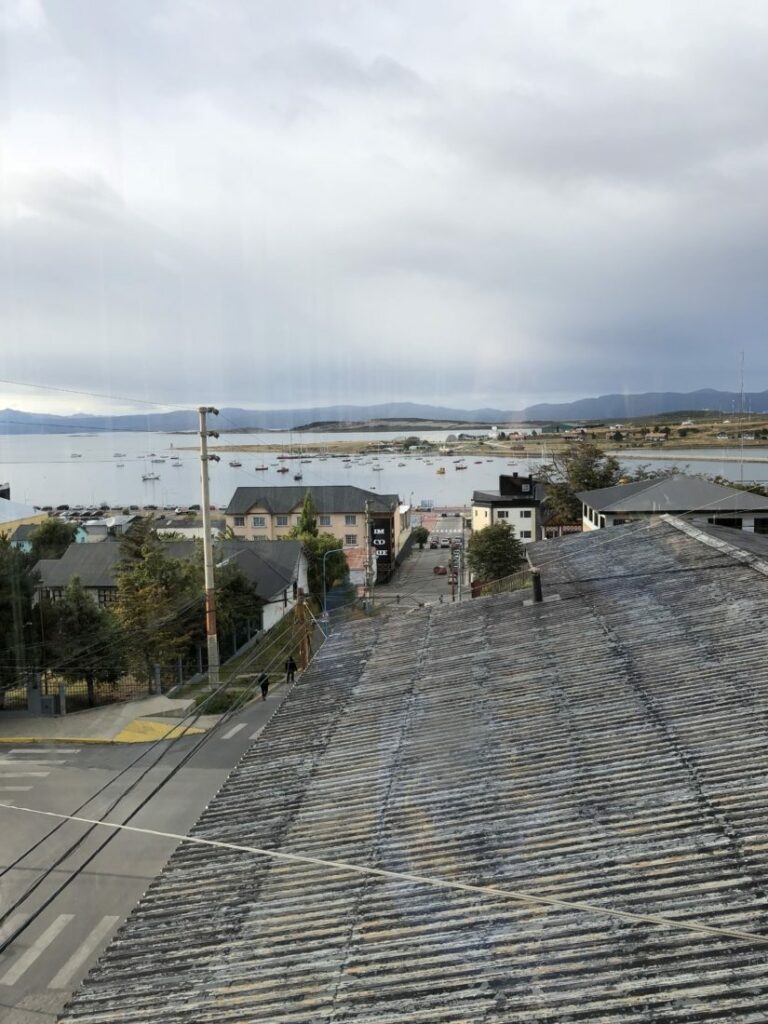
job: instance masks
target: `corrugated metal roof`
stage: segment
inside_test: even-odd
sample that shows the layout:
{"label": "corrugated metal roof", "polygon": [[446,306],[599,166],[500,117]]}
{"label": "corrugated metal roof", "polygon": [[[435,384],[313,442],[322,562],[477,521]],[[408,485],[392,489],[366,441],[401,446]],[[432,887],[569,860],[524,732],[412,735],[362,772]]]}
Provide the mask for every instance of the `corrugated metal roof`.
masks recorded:
{"label": "corrugated metal roof", "polygon": [[622,484],[612,487],[580,492],[576,496],[581,502],[601,512],[684,513],[705,510],[715,513],[721,511],[768,511],[768,498],[749,492],[717,484],[700,477],[680,475],[666,478]]}
{"label": "corrugated metal roof", "polygon": [[[348,625],[333,635],[259,740],[244,757],[193,830],[199,836],[586,902],[768,935],[768,769],[765,755],[768,696],[768,577],[667,522],[626,526],[534,545],[546,595],[561,600],[525,607],[504,595]],[[181,844],[60,1019],[71,1024],[232,1024],[236,1022],[424,1024],[660,1024],[755,1023],[768,1020],[767,945],[625,922],[610,917],[271,860],[234,851]]]}
{"label": "corrugated metal roof", "polygon": [[246,514],[256,506],[269,510],[273,514],[286,514],[300,510],[308,490],[312,495],[318,514],[364,513],[367,501],[372,512],[390,512],[399,505],[399,497],[395,494],[379,494],[350,485],[327,485],[323,486],[299,486],[241,487],[237,488],[226,510],[227,515]]}

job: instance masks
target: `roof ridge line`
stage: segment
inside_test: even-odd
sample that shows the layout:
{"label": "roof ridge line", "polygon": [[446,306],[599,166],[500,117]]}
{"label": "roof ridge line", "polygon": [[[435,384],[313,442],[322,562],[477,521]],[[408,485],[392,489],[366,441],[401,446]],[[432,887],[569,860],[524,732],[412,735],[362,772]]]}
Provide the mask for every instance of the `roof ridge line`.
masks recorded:
{"label": "roof ridge line", "polygon": [[722,539],[713,537],[682,519],[669,514],[664,514],[659,519],[701,543],[713,548],[750,567],[759,573],[768,577],[768,563],[753,553],[747,552]]}

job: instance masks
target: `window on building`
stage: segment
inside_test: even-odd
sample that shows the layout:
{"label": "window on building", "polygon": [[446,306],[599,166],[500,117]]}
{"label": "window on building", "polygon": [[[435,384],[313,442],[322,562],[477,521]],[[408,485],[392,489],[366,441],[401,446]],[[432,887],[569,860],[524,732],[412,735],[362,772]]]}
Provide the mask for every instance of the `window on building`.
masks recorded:
{"label": "window on building", "polygon": [[496,513],[496,519],[509,519],[509,514],[508,510],[498,510]]}
{"label": "window on building", "polygon": [[530,485],[526,483],[524,483],[521,488],[522,492],[530,492]]}
{"label": "window on building", "polygon": [[245,527],[245,516],[234,516],[234,527]]}
{"label": "window on building", "polygon": [[357,534],[346,534],[344,540],[345,545],[349,546],[353,546],[357,545]]}
{"label": "window on building", "polygon": [[255,528],[266,528],[266,517],[262,515],[257,515],[252,517],[252,526]]}
{"label": "window on building", "polygon": [[331,515],[320,515],[318,518],[320,526],[329,527],[331,526]]}
{"label": "window on building", "polygon": [[276,515],[276,527],[285,527],[289,525],[289,519],[288,515]]}
{"label": "window on building", "polygon": [[521,530],[519,534],[521,539],[529,539],[533,536],[531,530]]}
{"label": "window on building", "polygon": [[356,525],[357,519],[356,515],[345,515],[345,525],[350,526]]}
{"label": "window on building", "polygon": [[55,602],[61,599],[63,595],[63,587],[53,587],[47,589],[45,593],[48,600]]}
{"label": "window on building", "polygon": [[531,518],[532,514],[531,510],[525,509],[520,511],[520,517],[523,518]]}
{"label": "window on building", "polygon": [[117,592],[116,588],[98,588],[97,593],[97,599],[100,607],[104,607],[109,604],[117,600]]}

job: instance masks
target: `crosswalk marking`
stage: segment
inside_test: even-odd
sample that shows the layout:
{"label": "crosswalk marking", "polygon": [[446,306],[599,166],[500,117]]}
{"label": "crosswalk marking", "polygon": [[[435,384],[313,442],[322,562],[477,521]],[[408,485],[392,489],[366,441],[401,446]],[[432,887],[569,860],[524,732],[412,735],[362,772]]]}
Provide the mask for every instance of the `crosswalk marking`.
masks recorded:
{"label": "crosswalk marking", "polygon": [[5,779],[26,778],[30,777],[43,778],[47,777],[51,773],[47,771],[30,771],[8,772],[0,770],[0,779]]}
{"label": "crosswalk marking", "polygon": [[258,739],[263,731],[263,726],[258,729],[255,733],[251,734],[249,738],[252,742]]}
{"label": "crosswalk marking", "polygon": [[0,978],[0,985],[13,986],[33,964],[38,958],[57,937],[73,918],[74,914],[61,914],[53,922]]}
{"label": "crosswalk marking", "polygon": [[10,759],[0,758],[0,765],[10,765],[18,767],[21,765],[38,765],[42,767],[45,766],[66,764],[67,763],[66,759],[25,760],[22,762],[15,759]]}
{"label": "crosswalk marking", "polygon": [[70,753],[79,753],[81,748],[59,746],[52,748],[42,748],[38,746],[33,747],[17,748],[11,748],[8,752],[12,754],[41,754]]}
{"label": "crosswalk marking", "polygon": [[76,973],[88,960],[99,945],[119,920],[119,916],[107,916],[102,918],[98,925],[91,930],[90,934],[80,945],[78,949],[65,963],[48,985],[49,989],[65,988],[70,986],[72,980]]}
{"label": "crosswalk marking", "polygon": [[240,723],[229,730],[223,734],[222,739],[228,740],[235,736],[239,732],[246,727],[246,723]]}

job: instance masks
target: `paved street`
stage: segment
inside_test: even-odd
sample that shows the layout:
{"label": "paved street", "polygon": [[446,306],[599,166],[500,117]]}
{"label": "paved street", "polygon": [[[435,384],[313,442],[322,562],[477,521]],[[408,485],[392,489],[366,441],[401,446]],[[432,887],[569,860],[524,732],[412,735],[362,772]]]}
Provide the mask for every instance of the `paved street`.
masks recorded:
{"label": "paved street", "polygon": [[[171,841],[119,832],[104,850],[0,956],[0,1019],[6,1024],[50,1024],[150,882],[159,873],[175,844]],[[121,821],[171,768],[201,740],[200,735],[156,746],[152,751],[148,745],[0,746],[0,802],[70,813],[141,754],[143,758],[81,812],[84,816],[99,817],[118,792],[123,794],[164,748],[168,753],[114,812],[110,820]],[[211,733],[185,766],[130,824],[185,834],[241,756],[258,735],[287,692],[282,686],[272,691],[266,703],[258,701]],[[0,875],[0,906],[4,915],[31,883],[87,828],[81,824],[67,823],[19,866]],[[57,821],[0,807],[0,872],[55,826]],[[47,897],[107,835],[100,828],[1,926],[4,938],[43,904]]]}
{"label": "paved street", "polygon": [[[400,596],[399,607],[404,608],[414,607],[421,603],[438,603],[441,598],[444,603],[459,599],[461,589],[464,597],[468,597],[465,573],[461,588],[457,584],[453,589],[449,582],[449,575],[435,575],[434,566],[450,566],[451,554],[449,547],[433,549],[427,547],[422,551],[415,547],[404,561],[389,584],[376,589],[375,600],[383,607],[398,606],[397,596]],[[439,516],[422,516],[422,523],[430,530],[430,538],[445,542],[462,537],[462,517],[457,515]]]}

